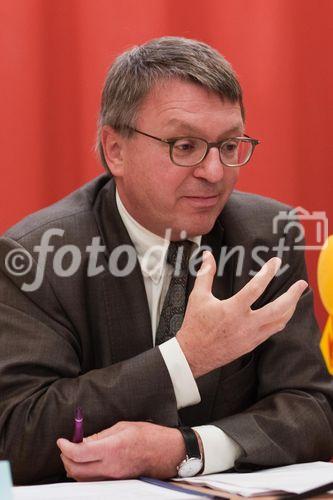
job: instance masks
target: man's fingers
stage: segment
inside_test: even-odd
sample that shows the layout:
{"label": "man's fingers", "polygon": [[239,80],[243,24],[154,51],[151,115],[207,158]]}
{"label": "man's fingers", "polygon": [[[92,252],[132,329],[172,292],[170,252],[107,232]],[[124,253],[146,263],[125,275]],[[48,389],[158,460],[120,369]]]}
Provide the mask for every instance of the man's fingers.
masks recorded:
{"label": "man's fingers", "polygon": [[279,321],[263,325],[259,330],[260,335],[263,340],[267,339],[276,333],[281,332],[285,327],[288,321],[284,321],[283,320]]}
{"label": "man's fingers", "polygon": [[273,257],[268,261],[264,264],[260,271],[233,297],[242,304],[243,304],[245,308],[249,307],[260,297],[271,281],[276,274],[281,264],[281,259],[277,257]]}
{"label": "man's fingers", "polygon": [[88,442],[87,441],[80,443],[73,443],[63,438],[57,439],[57,445],[60,449],[63,454],[70,459],[75,462],[89,462],[101,460],[103,453],[103,449],[100,445],[101,441],[95,440]]}
{"label": "man's fingers", "polygon": [[269,323],[265,324],[260,327],[259,331],[261,338],[261,342],[267,339],[271,336],[277,333],[283,331],[289,321],[292,317],[294,313],[297,303],[295,305],[286,310],[284,314],[279,319],[274,321],[270,321]]}
{"label": "man's fingers", "polygon": [[68,477],[75,479],[78,481],[97,480],[101,480],[105,478],[103,475],[104,464],[100,461],[95,462],[79,463],[74,461],[62,454],[61,458]]}
{"label": "man's fingers", "polygon": [[214,276],[216,272],[216,263],[212,253],[208,251],[203,251],[203,260],[195,281],[194,290],[202,292],[211,293]]}
{"label": "man's fingers", "polygon": [[[295,283],[284,293],[279,297],[272,302],[264,306],[255,312],[260,318],[262,324],[267,324],[271,323],[278,322],[286,315],[289,316],[288,320],[290,319],[294,311],[298,301],[308,285],[306,281],[300,280]],[[290,311],[290,314],[287,312]]]}

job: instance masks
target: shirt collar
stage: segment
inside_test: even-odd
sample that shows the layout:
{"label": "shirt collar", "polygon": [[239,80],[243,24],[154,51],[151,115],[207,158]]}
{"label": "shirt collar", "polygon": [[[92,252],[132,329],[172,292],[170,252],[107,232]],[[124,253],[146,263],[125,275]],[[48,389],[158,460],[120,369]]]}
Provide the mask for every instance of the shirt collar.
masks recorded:
{"label": "shirt collar", "polygon": [[[154,283],[158,283],[161,278],[166,260],[166,256],[169,244],[169,240],[161,237],[151,232],[136,221],[128,212],[122,202],[119,195],[118,190],[116,190],[116,202],[119,213],[122,220],[135,247],[138,257],[143,275],[151,278]],[[195,244],[193,250],[201,245],[202,235],[187,239]]]}

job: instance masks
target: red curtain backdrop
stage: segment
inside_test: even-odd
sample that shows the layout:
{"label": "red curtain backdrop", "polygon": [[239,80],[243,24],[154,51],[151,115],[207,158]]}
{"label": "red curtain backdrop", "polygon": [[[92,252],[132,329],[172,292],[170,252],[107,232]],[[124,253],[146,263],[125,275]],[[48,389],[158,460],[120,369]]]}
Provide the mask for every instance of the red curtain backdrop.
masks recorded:
{"label": "red curtain backdrop", "polygon": [[[333,0],[321,0],[150,0],[0,0],[0,34],[1,56],[0,70],[1,108],[0,136],[1,140],[0,233],[27,214],[53,202],[100,173],[102,169],[93,151],[100,94],[106,70],[116,55],[131,46],[162,35],[175,35],[196,38],[212,44],[231,61],[239,76],[244,89],[247,112],[247,132],[262,141],[251,163],[242,172],[238,188],[279,199],[295,206],[300,205],[310,211],[326,211],[332,233],[333,214],[332,164],[333,156],[333,58]],[[317,315],[322,326],[327,316],[320,303],[316,283],[316,267],[318,252],[312,251],[307,254],[311,284],[315,287]]]}

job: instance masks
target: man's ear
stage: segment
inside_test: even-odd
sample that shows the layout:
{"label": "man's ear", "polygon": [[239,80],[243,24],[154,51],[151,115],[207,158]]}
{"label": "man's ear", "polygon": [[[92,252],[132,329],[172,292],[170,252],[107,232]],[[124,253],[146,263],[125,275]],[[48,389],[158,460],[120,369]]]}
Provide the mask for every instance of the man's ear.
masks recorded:
{"label": "man's ear", "polygon": [[108,126],[104,126],[102,130],[101,138],[105,159],[111,172],[114,177],[121,177],[123,173],[123,159],[122,150],[124,138],[116,131],[112,127]]}

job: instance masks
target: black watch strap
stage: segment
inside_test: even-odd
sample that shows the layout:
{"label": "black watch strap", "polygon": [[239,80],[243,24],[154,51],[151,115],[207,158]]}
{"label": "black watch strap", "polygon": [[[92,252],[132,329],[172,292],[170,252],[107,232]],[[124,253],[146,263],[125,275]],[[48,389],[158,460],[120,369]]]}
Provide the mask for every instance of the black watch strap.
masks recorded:
{"label": "black watch strap", "polygon": [[191,458],[199,458],[200,460],[201,456],[200,449],[197,437],[193,429],[189,427],[179,427],[179,429],[183,436],[185,442],[186,452],[188,457]]}

